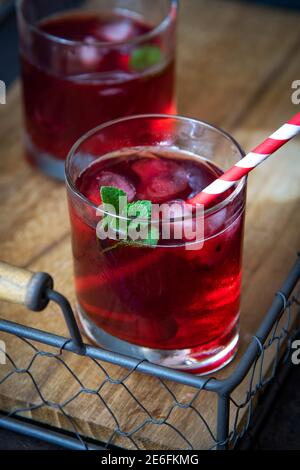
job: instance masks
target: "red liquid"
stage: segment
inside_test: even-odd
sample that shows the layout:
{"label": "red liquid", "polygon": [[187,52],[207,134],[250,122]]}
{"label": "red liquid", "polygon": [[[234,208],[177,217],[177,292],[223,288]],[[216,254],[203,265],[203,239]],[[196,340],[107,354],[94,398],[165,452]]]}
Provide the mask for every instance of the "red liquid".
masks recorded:
{"label": "red liquid", "polygon": [[[76,287],[79,304],[88,317],[98,326],[112,335],[136,345],[162,350],[198,348],[197,357],[207,358],[230,343],[237,336],[241,278],[241,257],[244,219],[243,204],[244,194],[240,193],[236,200],[211,217],[207,217],[205,224],[205,234],[207,238],[202,249],[195,251],[187,251],[180,241],[176,246],[150,248],[144,247],[135,248],[124,246],[106,252],[102,251],[111,241],[100,242],[96,237],[95,222],[88,214],[78,210],[71,198],[70,204],[73,235]],[[161,203],[179,199],[186,200],[203,189],[222,173],[219,169],[201,159],[177,153],[167,153],[158,149],[154,154],[149,151],[98,161],[85,170],[76,183],[78,189],[93,203],[100,205],[99,186],[104,185],[116,186],[126,191],[130,200],[147,199]]]}
{"label": "red liquid", "polygon": [[[32,163],[40,154],[55,159],[64,160],[75,141],[89,130],[103,123],[116,118],[137,114],[156,113],[174,113],[174,59],[163,58],[160,64],[146,71],[133,70],[130,57],[139,44],[131,44],[113,49],[111,42],[129,41],[151,31],[151,26],[139,20],[135,17],[114,13],[104,16],[93,14],[72,14],[56,16],[39,24],[41,30],[58,38],[85,42],[80,45],[58,44],[38,34],[32,34],[29,52],[22,47],[22,66],[24,90],[25,121],[27,136],[27,149]],[[156,37],[146,43],[161,48],[160,39]],[[95,44],[100,41],[108,43],[107,48],[100,47]]]}

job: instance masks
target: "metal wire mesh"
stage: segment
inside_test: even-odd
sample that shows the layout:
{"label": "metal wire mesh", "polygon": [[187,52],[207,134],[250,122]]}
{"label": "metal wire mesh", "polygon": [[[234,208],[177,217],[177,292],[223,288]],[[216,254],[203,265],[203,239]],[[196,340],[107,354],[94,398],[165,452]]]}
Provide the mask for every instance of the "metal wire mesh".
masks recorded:
{"label": "metal wire mesh", "polygon": [[[45,423],[53,423],[53,415],[58,427],[66,430],[79,442],[81,449],[91,449],[96,441],[106,448],[115,446],[132,449],[171,449],[194,450],[232,447],[246,434],[251,422],[257,399],[262,390],[275,379],[280,362],[290,361],[291,343],[300,332],[300,289],[288,299],[281,291],[276,295],[281,303],[267,338],[262,342],[257,335],[251,340],[255,355],[244,372],[240,381],[237,374],[222,382],[210,377],[195,382],[195,386],[178,381],[174,371],[174,380],[166,380],[159,371],[152,377],[141,372],[144,361],[136,361],[133,367],[124,366],[121,360],[112,362],[97,360],[88,348],[84,356],[70,350],[70,340],[66,339],[59,348],[38,342],[0,324],[1,337],[8,347],[2,350],[7,364],[0,367],[0,395],[2,399],[0,406],[5,415],[0,421],[21,416]],[[246,384],[247,392],[242,400],[237,398],[239,389]],[[77,361],[84,362],[81,375],[75,372]],[[63,389],[58,388],[56,378],[58,374],[66,385]],[[220,397],[228,408],[228,417],[220,405]],[[45,381],[45,373],[39,374],[40,369],[47,372]],[[210,404],[207,408],[208,393]]]}
{"label": "metal wire mesh", "polygon": [[[254,335],[254,339],[257,343],[259,352],[245,380],[248,380],[248,388],[243,401],[236,401],[234,397],[237,394],[238,388],[233,391],[230,396],[231,420],[231,430],[229,434],[227,443],[234,448],[238,440],[244,438],[249,429],[255,408],[255,403],[261,394],[271,382],[275,380],[280,367],[288,364],[291,359],[292,345],[293,341],[300,333],[300,288],[290,299],[286,299],[281,292],[276,295],[282,297],[284,307],[281,315],[277,318],[269,335],[264,344]],[[239,425],[239,418],[241,413],[244,413],[243,422],[243,426]],[[272,361],[269,360],[272,356]]]}
{"label": "metal wire mesh", "polygon": [[[65,353],[64,348],[56,352],[50,352],[37,348],[36,344],[23,338],[18,339],[23,342],[24,346],[32,350],[32,357],[24,359],[13,358],[6,351],[7,363],[7,371],[0,379],[0,392],[7,383],[10,390],[13,385],[21,382],[20,376],[27,376],[34,390],[34,394],[30,392],[31,402],[24,406],[15,407],[8,412],[9,417],[20,415],[25,416],[43,408],[51,409],[65,417],[64,427],[73,432],[84,448],[88,449],[88,445],[81,435],[84,431],[78,421],[68,410],[71,404],[76,402],[80,396],[89,396],[97,399],[97,406],[93,400],[92,405],[100,415],[106,414],[105,418],[107,429],[98,430],[98,433],[90,433],[90,437],[99,437],[107,448],[122,441],[124,447],[138,449],[147,447],[147,433],[142,431],[150,425],[160,428],[163,432],[156,430],[158,446],[167,448],[167,438],[177,443],[178,448],[187,449],[193,449],[197,442],[191,431],[187,429],[186,422],[182,420],[183,426],[173,424],[178,410],[182,410],[190,420],[193,413],[199,421],[199,431],[206,432],[213,445],[217,442],[206,417],[199,407],[200,395],[205,390],[180,387],[175,383],[169,383],[159,378],[151,378],[152,394],[159,397],[154,406],[150,406],[149,393],[143,393],[143,379],[135,368],[128,371],[124,369],[109,371],[107,366],[92,358],[88,358],[87,369],[92,365],[98,369],[98,374],[93,369],[93,375],[97,377],[98,383],[93,387],[87,387],[83,380],[77,376],[69,362],[70,357],[65,357],[74,353]],[[56,362],[56,373],[63,373],[57,369],[62,367],[70,376],[68,380],[69,392],[63,399],[51,399],[43,394],[44,388],[35,373],[34,366],[42,357]],[[127,404],[127,415],[126,408],[120,417],[119,405],[110,399],[116,392]],[[23,379],[23,397],[26,399],[28,386]],[[148,439],[154,438],[151,431]],[[141,390],[136,390],[138,382]],[[147,378],[147,387],[149,387],[149,378]],[[24,351],[24,355],[28,356],[28,352]],[[136,415],[132,421],[132,413]],[[75,382],[70,386],[71,379]],[[10,380],[17,377],[16,381]],[[49,389],[49,381],[46,388]]]}

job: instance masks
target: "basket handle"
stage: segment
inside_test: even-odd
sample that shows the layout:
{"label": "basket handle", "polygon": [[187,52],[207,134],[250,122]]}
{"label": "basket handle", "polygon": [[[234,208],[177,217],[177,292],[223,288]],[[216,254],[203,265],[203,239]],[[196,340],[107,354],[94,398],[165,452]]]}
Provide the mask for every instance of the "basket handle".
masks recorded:
{"label": "basket handle", "polygon": [[47,295],[48,289],[52,289],[54,284],[51,275],[44,273],[34,273],[25,269],[16,267],[0,261],[0,300],[18,304],[26,306],[30,310],[38,312],[44,310],[47,306],[50,300]]}
{"label": "basket handle", "polygon": [[25,269],[16,267],[0,261],[0,300],[23,305],[35,312],[39,312],[45,309],[50,301],[55,302],[61,309],[71,337],[74,346],[74,350],[80,354],[84,354],[85,348],[73,311],[69,302],[64,296],[53,290],[54,284],[52,277],[49,274],[40,272],[34,273]]}

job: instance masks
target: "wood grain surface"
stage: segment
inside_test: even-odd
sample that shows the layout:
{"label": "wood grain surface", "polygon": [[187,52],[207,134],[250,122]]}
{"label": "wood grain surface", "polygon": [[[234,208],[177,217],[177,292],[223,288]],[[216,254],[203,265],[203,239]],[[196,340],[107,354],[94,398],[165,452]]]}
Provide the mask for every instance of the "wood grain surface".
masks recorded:
{"label": "wood grain surface", "polygon": [[[232,133],[247,151],[300,109],[291,103],[292,82],[300,77],[300,45],[299,13],[233,1],[213,0],[184,0],[181,7],[178,43],[178,93],[180,113],[211,122]],[[81,434],[130,448],[161,449],[207,448],[215,444],[202,419],[204,418],[215,433],[216,398],[206,391],[196,395],[196,390],[170,383],[164,384],[155,379],[135,373],[122,383],[107,381],[106,373],[115,380],[125,377],[126,371],[114,366],[104,365],[106,372],[90,360],[63,352],[63,358],[81,381],[76,381],[68,369],[56,358],[36,354],[30,346],[19,339],[0,333],[0,338],[6,342],[7,351],[20,369],[30,367],[30,373],[13,374],[2,384],[1,379],[14,368],[10,362],[0,368],[0,409],[13,412],[19,408],[32,408],[24,415],[66,429],[72,429],[71,415]],[[9,94],[7,106],[0,106],[0,259],[34,271],[46,271],[53,275],[57,289],[74,302],[69,226],[64,187],[27,166],[22,157],[20,89],[17,83]],[[241,321],[241,343],[237,360],[215,376],[225,378],[233,371],[259,325],[277,290],[288,273],[299,247],[300,210],[300,167],[299,163],[300,139],[290,143],[249,178],[244,264],[244,282]],[[65,336],[67,331],[59,310],[51,304],[44,313],[34,314],[22,307],[0,303],[1,317]],[[235,393],[235,399],[242,403],[248,386],[248,377]],[[194,398],[193,410],[174,406],[177,402],[188,403]],[[81,393],[82,387],[93,389],[101,387],[100,394]],[[117,427],[129,435],[120,437],[112,431]],[[142,409],[133,398],[134,393],[144,405]],[[268,366],[274,354],[273,350],[266,361]],[[166,424],[158,426],[157,421],[167,419]],[[57,408],[49,406],[52,402],[60,402]],[[34,385],[39,384],[40,395]]]}

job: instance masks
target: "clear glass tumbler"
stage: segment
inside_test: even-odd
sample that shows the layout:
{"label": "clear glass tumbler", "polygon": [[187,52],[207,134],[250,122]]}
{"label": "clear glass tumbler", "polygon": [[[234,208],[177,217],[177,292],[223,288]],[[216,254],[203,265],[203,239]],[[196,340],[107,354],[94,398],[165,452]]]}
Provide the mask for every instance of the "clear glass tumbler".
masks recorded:
{"label": "clear glass tumbler", "polygon": [[28,160],[50,176],[60,179],[64,179],[64,161],[72,146],[78,138],[93,127],[116,118],[142,113],[175,113],[175,61],[177,0],[18,0],[18,17],[22,71],[25,123],[25,147]]}
{"label": "clear glass tumbler", "polygon": [[98,221],[106,215],[101,207],[100,188],[104,186],[117,187],[126,193],[129,201],[146,200],[163,203],[173,200],[186,201],[245,155],[234,139],[224,132],[206,123],[185,118],[155,115],[121,119],[101,126],[82,137],[70,152],[66,165],[66,174],[72,233],[78,318],[84,331],[90,339],[106,348],[175,368],[201,374],[211,372],[224,366],[234,357],[238,343],[243,234],[246,193],[246,177],[213,206],[205,209],[203,238],[197,246],[190,240],[172,238],[165,240],[159,238],[155,246],[147,244],[133,245],[125,243],[116,244],[115,239],[101,240],[97,235]]}

